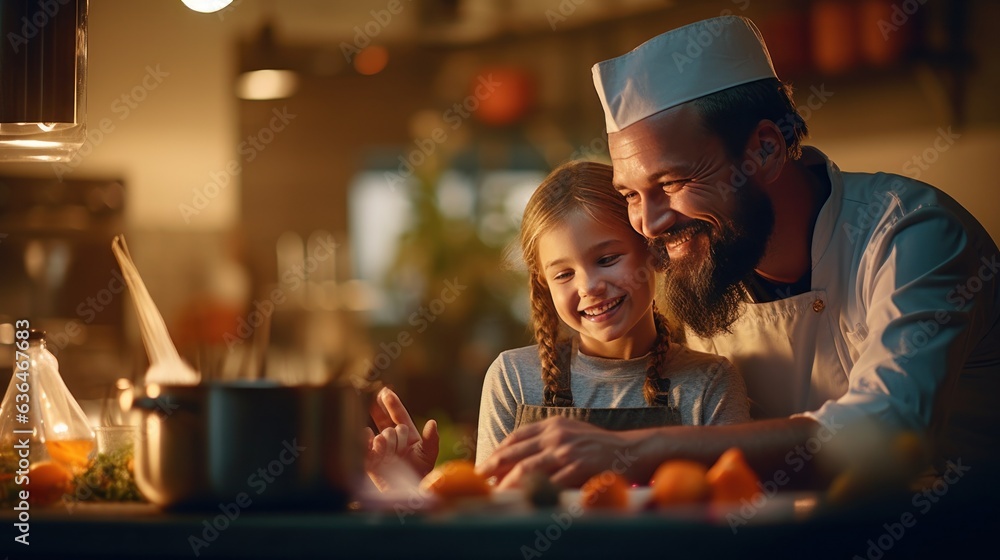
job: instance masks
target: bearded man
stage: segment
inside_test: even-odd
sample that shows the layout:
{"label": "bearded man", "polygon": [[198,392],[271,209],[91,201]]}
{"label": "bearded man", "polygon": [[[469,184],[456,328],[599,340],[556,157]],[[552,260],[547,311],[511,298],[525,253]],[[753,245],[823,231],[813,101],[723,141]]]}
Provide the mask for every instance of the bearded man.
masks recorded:
{"label": "bearded man", "polygon": [[[762,479],[818,465],[812,458],[821,447],[847,449],[841,459],[860,455],[876,463],[893,435],[903,432],[922,438],[943,470],[956,463],[985,472],[996,463],[1000,377],[1000,292],[997,246],[981,225],[951,197],[927,184],[893,174],[844,173],[819,150],[801,145],[808,128],[792,102],[790,88],[777,79],[764,42],[750,19],[728,16],[699,22],[659,35],[625,55],[594,65],[594,82],[605,112],[616,189],[628,200],[632,226],[647,237],[666,263],[664,285],[667,310],[684,324],[687,345],[728,357],[746,379],[755,421],[735,426],[670,427],[614,433],[560,417],[522,427],[505,439],[481,470],[500,477],[502,486],[517,485],[526,474],[541,470],[563,485],[577,485],[627,456],[627,475],[641,484],[667,459],[690,459],[711,465],[727,448],[739,446]],[[920,464],[917,448],[908,462]]]}

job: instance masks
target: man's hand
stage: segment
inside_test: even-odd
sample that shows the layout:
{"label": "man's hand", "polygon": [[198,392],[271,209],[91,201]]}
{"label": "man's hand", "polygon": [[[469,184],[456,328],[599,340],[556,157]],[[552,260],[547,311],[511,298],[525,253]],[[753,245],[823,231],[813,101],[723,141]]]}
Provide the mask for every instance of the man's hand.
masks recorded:
{"label": "man's hand", "polygon": [[439,437],[435,420],[428,420],[423,429],[422,433],[418,431],[405,407],[397,395],[388,388],[383,388],[377,395],[372,405],[370,413],[380,433],[376,434],[369,428],[365,428],[367,444],[367,452],[365,460],[365,468],[373,482],[383,491],[394,485],[394,479],[405,479],[406,484],[412,483],[415,475],[417,483],[433,469],[439,452]]}
{"label": "man's hand", "polygon": [[[740,447],[754,471],[767,479],[777,471],[788,469],[787,457],[819,433],[820,425],[810,418],[771,419],[724,426],[672,426],[615,432],[604,430],[582,422],[559,417],[521,427],[506,438],[491,456],[477,470],[488,476],[502,477],[500,488],[516,486],[526,474],[537,471],[548,474],[553,481],[564,486],[578,486],[594,475],[609,469],[634,482],[645,484],[658,466],[668,459],[686,459],[710,465],[729,447]],[[788,488],[818,488],[815,470],[819,461],[808,461]]]}
{"label": "man's hand", "polygon": [[489,476],[496,476],[502,479],[498,488],[507,488],[517,486],[526,474],[538,471],[549,475],[554,483],[570,487],[579,486],[592,476],[609,469],[629,477],[629,471],[638,458],[637,450],[632,448],[634,438],[624,432],[615,432],[602,429],[586,423],[561,417],[551,417],[541,422],[525,425],[508,436],[478,470]]}

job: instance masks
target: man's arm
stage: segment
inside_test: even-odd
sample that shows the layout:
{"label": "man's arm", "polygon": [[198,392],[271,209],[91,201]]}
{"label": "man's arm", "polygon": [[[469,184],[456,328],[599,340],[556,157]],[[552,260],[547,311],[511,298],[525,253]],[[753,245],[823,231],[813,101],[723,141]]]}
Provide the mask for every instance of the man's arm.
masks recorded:
{"label": "man's arm", "polygon": [[[954,445],[953,450],[937,449],[939,460],[980,455],[981,449],[996,449],[996,432],[978,419],[998,419],[997,407],[976,395],[996,395],[1000,380],[996,374],[998,334],[1000,290],[991,267],[998,254],[995,243],[961,209],[931,191],[920,190],[903,178],[891,178],[890,190],[875,198],[868,210],[883,210],[883,214],[871,229],[875,233],[860,246],[854,288],[861,313],[854,337],[856,345],[846,394],[805,415],[824,425],[873,422],[888,429],[905,430],[928,436],[935,445]],[[912,200],[900,193],[914,188]]]}
{"label": "man's arm", "polygon": [[564,486],[579,486],[590,477],[606,470],[613,470],[640,484],[646,484],[658,466],[668,459],[690,459],[710,466],[729,447],[740,447],[751,466],[762,480],[771,480],[780,469],[789,477],[788,488],[817,486],[821,481],[810,449],[817,450],[827,438],[818,423],[808,418],[777,419],[723,426],[675,426],[618,432],[604,430],[582,422],[557,417],[522,427],[506,438],[490,458],[479,467],[486,475],[502,477],[500,488],[516,486],[527,473],[541,471],[551,476],[553,481]]}

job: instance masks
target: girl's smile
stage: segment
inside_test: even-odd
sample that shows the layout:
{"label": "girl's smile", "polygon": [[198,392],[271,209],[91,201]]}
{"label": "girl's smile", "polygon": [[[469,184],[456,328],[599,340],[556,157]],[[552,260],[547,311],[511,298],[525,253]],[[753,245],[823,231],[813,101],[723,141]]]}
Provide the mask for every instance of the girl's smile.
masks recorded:
{"label": "girl's smile", "polygon": [[597,220],[585,212],[575,211],[538,237],[538,261],[557,313],[561,320],[580,335],[580,350],[589,355],[612,358],[628,358],[643,355],[650,350],[657,336],[651,310],[655,280],[645,239],[625,224]]}
{"label": "girl's smile", "polygon": [[613,317],[616,312],[620,309],[622,304],[627,296],[621,296],[621,297],[610,299],[582,310],[580,313],[585,319],[595,322],[600,322],[608,320]]}

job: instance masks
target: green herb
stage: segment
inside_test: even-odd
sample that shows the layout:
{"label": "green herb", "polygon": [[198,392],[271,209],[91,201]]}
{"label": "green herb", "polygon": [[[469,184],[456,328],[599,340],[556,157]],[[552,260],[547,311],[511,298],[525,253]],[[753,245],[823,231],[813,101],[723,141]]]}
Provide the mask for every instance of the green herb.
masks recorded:
{"label": "green herb", "polygon": [[108,454],[99,453],[91,462],[85,472],[74,479],[75,491],[74,495],[77,500],[84,501],[146,501],[135,484],[132,466],[133,451],[131,446]]}
{"label": "green herb", "polygon": [[16,471],[18,467],[18,457],[12,453],[8,454],[0,453],[0,506],[5,508],[9,505],[17,504],[17,500],[19,487],[15,482]]}

